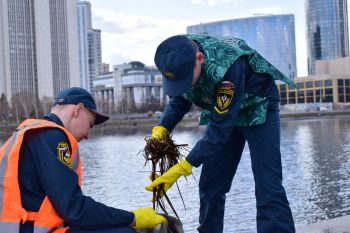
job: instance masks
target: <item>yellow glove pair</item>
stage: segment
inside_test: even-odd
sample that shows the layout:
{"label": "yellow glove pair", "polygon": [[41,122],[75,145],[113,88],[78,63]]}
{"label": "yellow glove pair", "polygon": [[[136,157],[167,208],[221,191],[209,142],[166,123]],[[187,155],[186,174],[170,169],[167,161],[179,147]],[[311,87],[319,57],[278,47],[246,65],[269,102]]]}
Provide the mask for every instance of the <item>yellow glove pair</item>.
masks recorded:
{"label": "yellow glove pair", "polygon": [[152,229],[156,227],[158,225],[166,221],[166,218],[161,215],[157,214],[154,209],[150,208],[140,208],[133,211],[135,217],[132,227],[137,230],[144,229]]}

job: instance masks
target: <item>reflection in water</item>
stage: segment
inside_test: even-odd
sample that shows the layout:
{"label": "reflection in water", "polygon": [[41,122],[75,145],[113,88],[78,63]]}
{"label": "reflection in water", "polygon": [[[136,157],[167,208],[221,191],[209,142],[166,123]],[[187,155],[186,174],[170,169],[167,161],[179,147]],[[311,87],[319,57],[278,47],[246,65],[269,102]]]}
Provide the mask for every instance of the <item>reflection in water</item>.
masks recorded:
{"label": "reflection in water", "polygon": [[[320,219],[327,219],[341,216],[349,214],[349,203],[348,199],[349,191],[349,149],[347,137],[350,125],[349,120],[331,120],[294,122],[284,123],[295,130],[284,130],[284,133],[289,135],[285,137],[285,142],[282,149],[285,156],[290,156],[294,153],[295,161],[297,161],[296,167],[290,170],[291,174],[287,174],[288,170],[284,170],[285,179],[284,183],[286,187],[296,221],[299,224],[314,222]],[[284,164],[288,167],[288,161]],[[292,143],[290,146],[285,143]],[[293,178],[295,183],[292,186]],[[296,133],[293,139],[293,133]]]}
{"label": "reflection in water", "polygon": [[[349,214],[350,206],[349,196],[350,192],[350,145],[350,118],[337,119],[287,121],[281,122],[281,143],[284,184],[297,227],[323,219],[328,219]],[[81,143],[80,149],[83,159],[84,193],[93,197],[97,200],[112,206],[128,210],[152,205],[150,201],[152,195],[143,189],[148,183],[148,172],[152,169],[148,166],[144,166],[144,159],[140,153],[145,143],[144,139],[146,135],[142,132],[131,135],[120,135],[98,136]],[[225,227],[224,232],[231,232],[250,233],[256,231],[255,224],[256,213],[254,191],[254,184],[248,147],[246,147],[233,182],[231,190],[227,196],[225,216]],[[198,224],[198,212],[199,206],[198,189],[199,169],[194,169],[194,176],[179,180],[179,186],[185,202],[184,208],[175,187],[169,191],[169,196],[184,223],[185,232],[194,233]],[[177,143],[186,143],[193,146],[203,133],[203,128],[195,128],[190,131],[176,131],[174,138]]]}
{"label": "reflection in water", "polygon": [[[301,124],[297,127],[292,123],[286,126],[289,130],[281,132],[283,133],[282,143],[283,157],[288,161],[284,161],[284,183],[289,200],[293,204],[298,204],[292,209],[306,209],[303,211],[312,214],[313,210],[309,211],[308,208],[308,196],[311,192],[313,177],[313,163],[314,145],[313,136],[310,124]],[[304,216],[298,217],[293,210],[294,214],[295,222],[302,222],[306,223]],[[295,187],[298,186],[297,192],[289,191],[289,187]],[[290,200],[294,199],[298,199],[299,197],[300,201],[295,203]],[[285,146],[287,150],[283,150]],[[301,178],[303,182],[300,182]]]}

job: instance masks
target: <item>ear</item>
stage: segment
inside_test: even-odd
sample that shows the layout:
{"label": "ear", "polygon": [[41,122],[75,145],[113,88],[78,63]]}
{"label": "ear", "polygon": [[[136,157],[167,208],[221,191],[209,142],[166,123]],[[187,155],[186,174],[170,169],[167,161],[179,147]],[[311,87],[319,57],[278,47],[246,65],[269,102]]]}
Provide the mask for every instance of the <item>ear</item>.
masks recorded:
{"label": "ear", "polygon": [[196,55],[196,59],[200,62],[198,63],[203,64],[204,62],[204,58],[205,60],[204,55],[202,52],[197,52]]}
{"label": "ear", "polygon": [[84,105],[83,104],[80,104],[76,105],[73,111],[73,117],[76,118],[79,116],[80,112],[84,110]]}

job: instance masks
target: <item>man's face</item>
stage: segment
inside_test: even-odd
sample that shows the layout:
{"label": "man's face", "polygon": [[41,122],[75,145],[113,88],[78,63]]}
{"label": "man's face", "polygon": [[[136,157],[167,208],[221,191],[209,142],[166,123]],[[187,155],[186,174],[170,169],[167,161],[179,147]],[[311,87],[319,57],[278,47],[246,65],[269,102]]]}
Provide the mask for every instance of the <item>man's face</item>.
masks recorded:
{"label": "man's face", "polygon": [[87,108],[85,108],[83,104],[78,104],[74,110],[74,117],[72,120],[69,131],[71,132],[78,142],[84,139],[88,139],[89,130],[94,126],[95,118],[96,117],[95,113],[91,111]]}

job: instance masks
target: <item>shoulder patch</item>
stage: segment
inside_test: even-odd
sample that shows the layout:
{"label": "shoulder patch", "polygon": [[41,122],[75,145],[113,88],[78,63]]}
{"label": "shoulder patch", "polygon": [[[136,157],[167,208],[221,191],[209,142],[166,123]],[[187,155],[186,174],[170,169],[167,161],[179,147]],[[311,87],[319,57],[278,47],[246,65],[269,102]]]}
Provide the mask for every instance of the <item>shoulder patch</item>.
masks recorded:
{"label": "shoulder patch", "polygon": [[223,81],[219,86],[218,88],[216,100],[216,104],[214,107],[215,111],[220,114],[223,114],[229,111],[228,108],[230,105],[232,101],[234,94],[234,85],[232,82],[228,81]]}
{"label": "shoulder patch", "polygon": [[58,159],[64,164],[69,167],[71,167],[72,163],[71,159],[71,155],[68,143],[66,142],[62,142],[58,143],[57,149],[58,151]]}

